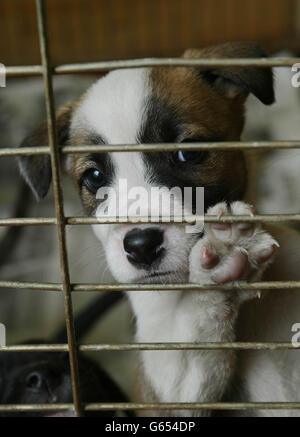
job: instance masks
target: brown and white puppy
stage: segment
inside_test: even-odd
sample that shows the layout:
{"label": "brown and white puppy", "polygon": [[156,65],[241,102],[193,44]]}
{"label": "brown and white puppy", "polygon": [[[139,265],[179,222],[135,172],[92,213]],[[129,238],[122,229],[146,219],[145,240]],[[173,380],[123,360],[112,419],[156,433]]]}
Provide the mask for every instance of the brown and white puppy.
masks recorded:
{"label": "brown and white puppy", "polygon": [[[59,144],[97,144],[180,143],[198,141],[240,141],[244,123],[244,103],[250,92],[266,105],[274,102],[272,70],[263,68],[173,68],[154,68],[117,70],[108,74],[93,85],[79,101],[61,108],[56,116]],[[108,264],[116,280],[122,283],[172,283],[188,281],[209,284],[257,280],[272,261],[277,243],[260,225],[206,225],[204,233],[187,234],[183,226],[176,224],[148,225],[94,225],[94,231],[104,246]],[[109,195],[103,200],[97,198],[98,190],[104,186],[112,188],[121,196],[117,183],[122,179],[126,180],[128,188],[142,187],[149,191],[154,187],[205,187],[205,208],[208,214],[252,214],[251,208],[243,202],[247,186],[247,170],[244,153],[240,151],[209,151],[180,152],[78,154],[70,155],[63,165],[73,178],[87,214],[93,216],[108,207],[112,199]],[[128,292],[136,320],[136,340],[140,342],[177,342],[232,341],[236,337],[235,324],[241,302],[256,296],[256,293],[212,292],[149,292]],[[226,351],[146,351],[141,353],[142,394],[144,401],[155,400],[162,402],[213,402],[221,400],[230,388],[235,369],[235,353]],[[236,369],[250,400],[275,400],[284,389],[273,390],[281,385],[280,371],[275,371],[268,359],[262,361],[253,353]],[[20,169],[38,199],[45,196],[51,182],[51,170],[49,157],[20,157]],[[189,50],[183,55],[187,58],[211,57],[242,58],[261,57],[266,55],[259,46],[251,43],[231,43],[200,50]],[[22,146],[33,146],[47,143],[46,125],[25,140]],[[252,319],[261,334],[267,332],[264,328],[266,304],[259,301],[261,320]],[[247,314],[236,336],[247,339],[253,331],[253,325],[248,326]],[[260,373],[255,366],[260,366],[263,381],[259,381]],[[253,307],[252,300],[242,307]],[[258,376],[256,381],[251,377],[251,371]],[[201,416],[203,410],[192,412]],[[249,330],[244,332],[242,327],[247,325]]]}

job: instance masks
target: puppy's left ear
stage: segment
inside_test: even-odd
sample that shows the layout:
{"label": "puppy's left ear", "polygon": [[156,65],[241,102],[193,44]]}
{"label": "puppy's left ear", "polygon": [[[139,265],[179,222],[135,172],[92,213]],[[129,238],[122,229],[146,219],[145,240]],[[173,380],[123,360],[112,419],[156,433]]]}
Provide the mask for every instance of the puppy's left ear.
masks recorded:
{"label": "puppy's left ear", "polygon": [[[254,95],[263,103],[267,105],[274,103],[275,99],[274,93],[272,69],[264,67],[237,67],[225,66],[227,67],[197,68],[202,79],[207,81],[210,85],[230,98],[235,98],[236,96],[243,95],[246,97],[250,92]],[[199,50],[195,49],[190,49],[185,52],[183,58],[263,58],[268,56],[258,44],[250,42],[234,42],[213,46]]]}
{"label": "puppy's left ear", "polygon": [[[51,163],[50,155],[42,155],[22,156],[18,157],[19,170],[32,190],[38,201],[45,197],[49,189],[52,180]],[[72,113],[75,108],[76,102],[70,102],[60,107],[56,114],[56,118],[57,140],[59,145],[64,145],[68,143],[70,134],[70,126]],[[46,121],[27,137],[23,141],[19,147],[29,147],[48,146],[48,129]]]}

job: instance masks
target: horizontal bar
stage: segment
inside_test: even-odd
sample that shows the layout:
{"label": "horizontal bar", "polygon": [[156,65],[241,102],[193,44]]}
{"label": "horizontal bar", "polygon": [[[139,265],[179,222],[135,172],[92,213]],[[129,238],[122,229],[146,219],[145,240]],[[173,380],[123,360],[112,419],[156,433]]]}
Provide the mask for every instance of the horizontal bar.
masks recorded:
{"label": "horizontal bar", "polygon": [[[273,290],[276,291],[284,289],[296,289],[300,288],[300,281],[271,281],[267,282],[260,282],[232,284],[211,284],[207,285],[190,283],[160,284],[92,284],[71,284],[72,290],[74,292],[98,292],[109,291],[113,292],[128,291],[128,292],[137,291],[145,292],[150,291],[203,291],[211,292],[216,291],[239,291],[244,290],[251,291],[269,291]],[[0,288],[29,289],[45,291],[62,291],[62,285],[57,283],[29,282],[5,281],[0,281]]]}
{"label": "horizontal bar", "polygon": [[[204,216],[204,221],[207,223],[217,222],[222,223],[234,223],[238,222],[263,223],[300,222],[300,214],[268,214],[266,215],[252,215],[254,216],[240,215],[232,216],[232,215],[217,217],[219,216],[208,215]],[[156,219],[147,217],[140,217],[132,218],[128,217],[110,218],[105,217],[101,218],[91,217],[68,217],[65,219],[67,225],[82,225],[105,224],[120,224],[153,223],[167,223],[167,217],[160,217]],[[0,226],[35,226],[56,225],[56,218],[0,218]],[[181,223],[177,222],[172,217],[168,220],[169,224],[174,222],[179,225],[193,224],[197,221],[203,221],[203,217],[195,216],[183,218]]]}
{"label": "horizontal bar", "polygon": [[2,219],[1,217],[0,222],[0,226],[37,226],[52,225],[56,225],[57,223],[56,218],[8,218]]}
{"label": "horizontal bar", "polygon": [[197,59],[179,58],[149,58],[129,60],[124,60],[97,62],[88,63],[68,64],[59,65],[54,68],[54,73],[58,74],[81,73],[98,72],[118,69],[131,68],[156,67],[166,66],[167,67],[224,67],[228,66],[245,67],[290,67],[297,63],[300,63],[300,58],[294,58],[245,58],[241,59],[225,58],[201,58]]}
{"label": "horizontal bar", "polygon": [[162,350],[169,351],[188,350],[186,351],[199,350],[243,350],[287,350],[300,349],[300,345],[296,347],[291,343],[283,342],[244,342],[220,343],[202,342],[200,343],[140,343],[132,344],[134,343],[126,344],[100,344],[80,345],[79,350],[83,352],[114,351],[160,351]]}
{"label": "horizontal bar", "polygon": [[[118,69],[131,68],[156,67],[160,66],[173,67],[224,67],[228,66],[247,67],[290,67],[297,63],[300,63],[300,58],[291,58],[245,58],[241,59],[225,58],[201,58],[197,59],[179,58],[150,58],[127,60],[123,60],[81,63],[65,64],[54,66],[51,71],[53,74],[95,73]],[[43,69],[41,65],[33,65],[29,66],[6,66],[6,73],[7,77],[34,76],[43,74]]]}
{"label": "horizontal bar", "polygon": [[11,281],[7,281],[1,280],[0,283],[0,289],[3,288],[24,289],[34,290],[45,291],[62,291],[62,285],[57,283],[34,282],[27,282]]}
{"label": "horizontal bar", "polygon": [[[207,342],[201,342],[199,343],[150,343],[98,344],[91,344],[79,345],[78,347],[81,352],[100,352],[107,351],[111,352],[120,351],[175,351],[184,350],[188,351],[207,350],[271,350],[299,350],[300,346],[295,346],[290,342]],[[68,344],[43,344],[23,345],[15,345],[0,347],[0,353],[11,352],[68,352]]]}
{"label": "horizontal bar", "polygon": [[[84,411],[99,411],[120,410],[124,411],[129,410],[300,410],[300,402],[233,402],[218,402],[216,403],[89,403],[84,406]],[[0,412],[35,412],[74,411],[74,405],[70,403],[66,404],[4,404],[0,405]]]}
{"label": "horizontal bar", "polygon": [[0,412],[49,412],[70,411],[74,411],[74,405],[71,403],[66,403],[64,404],[4,404],[0,405]]}
{"label": "horizontal bar", "polygon": [[[251,222],[249,223],[272,222],[300,222],[300,214],[266,214],[264,215],[255,215],[251,216],[245,215],[238,215],[232,216],[232,215],[217,217],[219,216],[207,215],[203,216],[206,223],[213,223],[217,222],[222,223]],[[131,224],[140,223],[166,223],[166,217],[161,217],[153,220],[148,217],[132,217],[134,218],[126,217],[110,218],[92,217],[68,217],[65,222],[69,225],[115,224],[119,223],[123,224],[127,223]],[[196,222],[203,221],[203,217],[195,216],[183,218],[181,223],[175,222],[174,217],[168,222],[170,223],[174,222],[179,225],[192,224]]]}
{"label": "horizontal bar", "polygon": [[68,349],[68,344],[22,344],[22,345],[0,346],[0,353],[3,352],[3,353],[8,352],[68,352],[69,348]]}
{"label": "horizontal bar", "polygon": [[40,65],[31,65],[27,66],[7,66],[5,70],[7,78],[8,77],[14,77],[35,76],[40,75],[40,77],[43,73],[43,67]]}
{"label": "horizontal bar", "polygon": [[[150,223],[154,224],[163,223],[175,223],[183,225],[189,223],[194,223],[197,221],[203,222],[204,216],[200,216],[188,217],[185,218],[176,216],[170,217],[156,217],[152,219],[149,217],[117,217],[66,217],[66,225],[81,225],[104,224],[125,224]],[[300,213],[299,215],[299,221],[300,219]],[[178,221],[181,220],[181,222]]]}
{"label": "horizontal bar", "polygon": [[170,143],[137,144],[102,145],[73,145],[61,147],[63,153],[89,153],[122,152],[140,151],[147,152],[156,152],[160,151],[167,152],[182,150],[241,150],[249,150],[253,149],[257,150],[280,149],[300,149],[300,140],[294,140],[292,141],[254,141],[248,142],[244,141],[228,142],[220,142]]}
{"label": "horizontal bar", "polygon": [[[136,151],[153,152],[163,151],[168,152],[182,150],[254,150],[293,149],[300,149],[300,140],[297,141],[265,141],[247,142],[243,141],[235,142],[187,143],[165,143],[143,144],[96,145],[81,145],[59,146],[62,153],[66,154],[75,153],[91,153],[122,152],[132,152]],[[24,155],[32,155],[49,154],[50,150],[48,146],[40,146],[38,147],[34,147],[0,148],[0,157]]]}
{"label": "horizontal bar", "polygon": [[97,403],[87,404],[85,407],[85,411],[114,410],[166,410],[269,410],[274,409],[278,410],[283,409],[293,410],[300,409],[300,402],[273,402],[269,403],[261,402],[262,403],[246,402],[235,403],[227,402],[218,402],[216,403],[119,403],[103,404]]}
{"label": "horizontal bar", "polygon": [[47,146],[40,146],[38,147],[19,147],[15,148],[11,147],[5,148],[0,148],[0,157],[15,156],[26,156],[33,155],[50,154],[50,148]]}
{"label": "horizontal bar", "polygon": [[204,285],[188,283],[164,284],[118,284],[120,285],[112,284],[72,284],[72,291],[78,292],[89,291],[164,291],[228,291],[233,290],[240,291],[238,290],[256,291],[258,290],[263,291],[272,290],[291,289],[300,288],[300,281],[272,281],[268,282],[263,282],[236,284],[228,284]]}

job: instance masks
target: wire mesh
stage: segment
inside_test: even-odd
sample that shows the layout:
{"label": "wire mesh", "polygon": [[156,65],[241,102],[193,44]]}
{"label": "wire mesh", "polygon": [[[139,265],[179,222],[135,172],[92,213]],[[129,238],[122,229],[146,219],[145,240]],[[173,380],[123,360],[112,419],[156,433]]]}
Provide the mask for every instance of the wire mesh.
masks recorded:
{"label": "wire mesh", "polygon": [[[24,155],[50,154],[51,160],[54,190],[56,217],[22,218],[10,218],[0,219],[0,226],[47,226],[52,225],[57,226],[62,283],[52,283],[0,281],[0,288],[12,288],[59,292],[63,293],[68,344],[19,345],[2,347],[0,352],[33,352],[40,351],[69,353],[73,393],[73,404],[52,404],[0,405],[0,412],[34,412],[74,411],[75,416],[82,416],[85,411],[114,410],[197,410],[268,410],[273,409],[300,410],[300,402],[287,402],[255,403],[251,402],[235,403],[154,403],[148,404],[126,403],[118,404],[114,403],[82,404],[80,397],[80,386],[77,352],[164,350],[218,350],[222,349],[245,350],[299,350],[300,346],[296,347],[291,343],[275,342],[259,342],[201,343],[148,343],[77,345],[75,336],[72,303],[72,293],[86,291],[141,291],[158,290],[173,291],[182,290],[187,291],[243,290],[264,291],[290,289],[300,289],[300,281],[291,281],[261,282],[235,285],[163,284],[120,284],[116,285],[98,284],[72,284],[70,280],[65,230],[67,225],[79,225],[113,223],[111,220],[86,217],[65,217],[64,211],[60,169],[60,154],[120,151],[163,151],[212,149],[221,150],[251,150],[296,149],[300,148],[300,141],[202,143],[171,144],[95,145],[68,146],[60,147],[57,143],[55,123],[55,109],[52,85],[52,75],[58,74],[103,72],[115,69],[161,66],[175,67],[182,66],[201,66],[220,67],[225,66],[288,67],[300,62],[300,58],[226,59],[177,59],[172,58],[132,60],[58,65],[53,67],[50,62],[47,34],[45,0],[36,0],[36,4],[41,60],[41,65],[8,67],[6,71],[7,77],[43,76],[47,114],[49,146],[19,148],[0,148],[0,157]],[[205,216],[206,222],[227,222],[232,223],[240,221],[249,222],[300,222],[300,214],[270,214],[249,216],[229,216],[223,217]],[[130,218],[117,218],[117,223],[131,223]],[[198,218],[194,217],[183,222],[190,222]],[[145,224],[146,219],[138,219]],[[156,222],[160,223],[163,217]]]}

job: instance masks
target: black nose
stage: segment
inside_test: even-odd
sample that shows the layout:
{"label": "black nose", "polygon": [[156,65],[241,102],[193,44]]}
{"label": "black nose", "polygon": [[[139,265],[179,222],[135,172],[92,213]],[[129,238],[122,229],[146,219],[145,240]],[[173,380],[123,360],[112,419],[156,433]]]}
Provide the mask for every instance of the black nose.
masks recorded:
{"label": "black nose", "polygon": [[157,228],[150,228],[142,229],[134,228],[126,234],[123,244],[124,244],[124,248],[127,253],[127,257],[130,262],[138,267],[143,268],[149,268],[154,262],[159,260],[164,252],[164,248],[162,247],[163,241],[163,231]]}
{"label": "black nose", "polygon": [[42,387],[43,383],[43,377],[41,373],[37,371],[32,371],[34,372],[29,373],[26,378],[26,386],[31,389],[34,390],[38,390]]}

